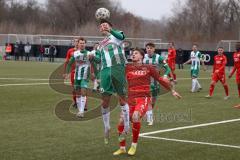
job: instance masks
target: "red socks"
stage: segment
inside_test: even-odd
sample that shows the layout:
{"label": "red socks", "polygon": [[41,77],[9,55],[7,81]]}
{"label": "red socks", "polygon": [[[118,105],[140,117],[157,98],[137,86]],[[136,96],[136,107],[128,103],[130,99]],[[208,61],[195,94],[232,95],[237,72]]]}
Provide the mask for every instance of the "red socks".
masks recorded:
{"label": "red socks", "polygon": [[224,88],[226,96],[229,96],[229,92],[228,85],[224,85]]}
{"label": "red socks", "polygon": [[176,75],[177,74],[173,73],[173,79],[176,80]]}
{"label": "red socks", "polygon": [[213,90],[214,92],[215,85],[210,85],[209,94],[211,97],[213,94]]}
{"label": "red socks", "polygon": [[72,98],[75,103],[76,103],[76,95],[75,91],[72,91]]}
{"label": "red socks", "polygon": [[134,124],[133,122],[132,131],[132,141],[133,143],[137,143],[138,141],[140,131],[141,125],[141,123],[139,122],[135,122]]}
{"label": "red socks", "polygon": [[[118,125],[118,131],[119,135],[122,134],[122,133],[124,129],[124,125]],[[125,147],[126,145],[126,140],[125,140],[121,142],[120,143],[120,147]]]}

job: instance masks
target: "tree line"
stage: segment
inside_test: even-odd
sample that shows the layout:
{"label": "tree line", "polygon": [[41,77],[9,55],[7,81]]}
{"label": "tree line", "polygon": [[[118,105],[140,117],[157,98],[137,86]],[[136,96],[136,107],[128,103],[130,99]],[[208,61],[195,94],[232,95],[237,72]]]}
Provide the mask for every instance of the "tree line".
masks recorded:
{"label": "tree line", "polygon": [[111,20],[116,27],[122,29],[128,37],[162,38],[166,40],[196,42],[207,42],[218,41],[222,39],[238,39],[240,36],[240,0],[186,0],[186,3],[180,4],[181,0],[173,6],[173,15],[169,18],[163,18],[159,20],[149,20],[138,17],[131,13],[124,11],[119,3],[109,0],[47,0],[45,4],[41,4],[36,0],[27,0],[24,2],[13,0],[0,0],[0,33],[7,33],[40,34],[82,35],[90,35],[88,36],[98,35],[97,23],[95,19],[95,10],[101,7],[109,8],[111,14]]}

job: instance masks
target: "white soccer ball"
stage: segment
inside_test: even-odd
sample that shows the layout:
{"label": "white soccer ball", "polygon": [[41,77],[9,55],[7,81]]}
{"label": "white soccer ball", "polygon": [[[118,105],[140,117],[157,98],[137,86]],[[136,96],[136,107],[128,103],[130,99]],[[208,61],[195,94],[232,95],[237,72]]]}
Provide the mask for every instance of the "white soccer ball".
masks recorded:
{"label": "white soccer ball", "polygon": [[104,8],[101,8],[97,9],[97,10],[95,14],[96,19],[98,20],[109,19],[110,17],[110,11],[108,9]]}

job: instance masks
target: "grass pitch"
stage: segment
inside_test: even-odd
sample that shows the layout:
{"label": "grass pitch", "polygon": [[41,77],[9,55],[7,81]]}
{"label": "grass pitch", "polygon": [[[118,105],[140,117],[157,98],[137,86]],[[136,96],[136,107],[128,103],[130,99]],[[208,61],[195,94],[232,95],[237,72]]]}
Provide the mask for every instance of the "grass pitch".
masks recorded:
{"label": "grass pitch", "polygon": [[[148,159],[181,160],[186,160],[190,159],[199,160],[205,159],[216,160],[220,159],[229,160],[229,159],[236,160],[240,159],[240,149],[223,146],[181,142],[184,140],[198,142],[205,142],[211,144],[219,144],[233,146],[240,146],[240,121],[193,128],[153,134],[150,136],[172,139],[176,139],[181,141],[169,141],[165,140],[140,137],[136,156],[132,157],[125,155],[113,158],[112,154],[118,147],[117,132],[116,128],[120,109],[118,108],[111,112],[111,121],[112,131],[110,144],[105,146],[103,142],[103,126],[101,117],[85,122],[69,122],[58,119],[54,112],[56,104],[63,99],[67,99],[71,100],[71,96],[58,93],[51,89],[48,84],[48,79],[50,74],[61,65],[56,63],[20,62],[12,62],[0,61],[0,159],[3,160],[64,160],[83,159],[87,160],[116,159],[131,159],[144,160]],[[219,84],[217,85],[212,99],[205,99],[204,96],[208,94],[211,72],[201,72],[200,79],[203,89],[200,93],[189,93],[191,82],[189,75],[189,71],[187,67],[186,70],[177,70],[178,82],[177,89],[184,98],[181,100],[176,100],[169,94],[162,95],[158,98],[158,102],[154,110],[155,120],[154,126],[149,127],[143,122],[141,131],[142,133],[206,123],[223,121],[240,118],[240,111],[232,107],[240,102],[237,93],[236,83],[234,79],[228,81],[230,88],[230,99],[226,101],[223,100],[224,94],[223,87]],[[97,106],[100,101],[93,100],[89,100],[88,104],[89,108]],[[131,136],[128,136],[128,144],[130,145]]]}

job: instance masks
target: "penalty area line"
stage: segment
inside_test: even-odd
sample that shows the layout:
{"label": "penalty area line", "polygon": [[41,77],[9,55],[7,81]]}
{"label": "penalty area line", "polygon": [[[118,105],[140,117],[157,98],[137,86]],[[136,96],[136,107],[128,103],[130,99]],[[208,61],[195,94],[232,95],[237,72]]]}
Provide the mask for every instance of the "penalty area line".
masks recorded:
{"label": "penalty area line", "polygon": [[209,126],[213,125],[222,124],[234,122],[240,121],[240,119],[231,119],[233,120],[229,120],[214,122],[201,124],[188,126],[173,128],[161,130],[159,130],[151,132],[141,133],[140,136],[146,136],[155,134],[159,133],[163,133],[175,131],[180,130],[195,128]]}
{"label": "penalty area line", "polygon": [[161,137],[147,136],[140,136],[140,137],[149,139],[153,139],[162,140],[175,142],[186,143],[196,144],[205,145],[216,146],[220,147],[224,147],[231,148],[240,149],[240,146],[231,145],[221,144],[215,143],[203,142],[195,141],[185,140],[177,139],[165,138]]}

